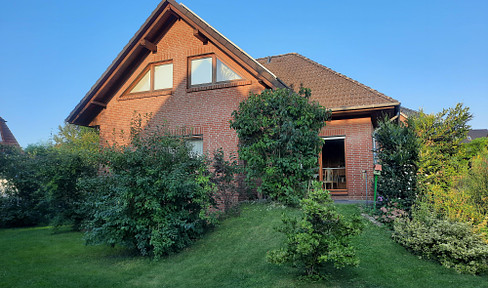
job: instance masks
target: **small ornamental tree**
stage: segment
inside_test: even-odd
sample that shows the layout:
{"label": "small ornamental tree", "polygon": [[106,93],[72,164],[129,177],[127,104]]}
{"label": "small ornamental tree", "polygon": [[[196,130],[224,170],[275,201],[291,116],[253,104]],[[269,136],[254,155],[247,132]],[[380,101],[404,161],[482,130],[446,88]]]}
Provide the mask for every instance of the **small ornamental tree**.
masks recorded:
{"label": "small ornamental tree", "polygon": [[240,141],[239,154],[240,159],[245,161],[245,171],[251,184],[261,179],[261,184],[257,191],[276,200],[295,205],[304,195],[307,183],[317,171],[317,160],[323,140],[318,136],[320,129],[325,126],[325,121],[329,119],[331,113],[315,102],[310,102],[311,93],[310,89],[301,88],[298,94],[288,89],[265,90],[260,94],[252,94],[244,101],[240,103],[238,110],[233,112],[232,128],[236,130]]}
{"label": "small ornamental tree", "polygon": [[378,128],[375,132],[374,136],[378,144],[377,155],[382,165],[382,174],[378,181],[378,190],[381,195],[389,199],[401,199],[403,203],[409,207],[416,198],[417,190],[417,163],[419,155],[419,144],[412,126],[401,123],[397,124],[386,118],[380,122]]}
{"label": "small ornamental tree", "polygon": [[268,252],[267,257],[267,261],[272,263],[279,264],[287,263],[304,268],[307,276],[320,275],[319,267],[323,266],[326,263],[333,263],[335,268],[341,268],[347,265],[357,266],[359,262],[356,256],[354,247],[350,245],[351,238],[357,235],[361,232],[363,225],[360,217],[356,215],[351,220],[347,220],[337,212],[329,193],[321,188],[320,182],[315,182],[313,191],[309,192],[308,197],[300,201],[300,207],[304,216],[300,219],[292,219],[284,215],[282,220],[284,225],[277,230],[286,235],[285,246],[286,247]]}

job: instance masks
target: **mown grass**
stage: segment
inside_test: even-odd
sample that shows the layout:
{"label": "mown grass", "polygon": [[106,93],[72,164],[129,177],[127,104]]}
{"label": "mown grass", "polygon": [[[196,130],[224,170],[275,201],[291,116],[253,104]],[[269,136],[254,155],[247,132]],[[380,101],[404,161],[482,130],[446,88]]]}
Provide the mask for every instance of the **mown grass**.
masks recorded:
{"label": "mown grass", "polygon": [[[293,213],[297,211],[266,204],[247,204],[242,206],[240,216],[226,219],[213,231],[194,245],[178,254],[167,257],[157,262],[141,257],[133,257],[124,249],[99,246],[84,246],[81,233],[63,231],[55,233],[47,227],[24,229],[10,229],[0,230],[0,287],[443,287],[488,287],[488,276],[460,275],[433,262],[421,260],[407,252],[404,248],[390,240],[390,234],[387,230],[367,223],[364,233],[355,240],[361,262],[360,267],[337,270],[330,268],[327,281],[309,282],[299,279],[299,273],[296,269],[286,266],[276,266],[265,262],[265,252],[280,246],[283,237],[272,228],[280,224],[282,212]],[[357,211],[357,206],[339,205],[339,209],[345,214],[351,214]]]}

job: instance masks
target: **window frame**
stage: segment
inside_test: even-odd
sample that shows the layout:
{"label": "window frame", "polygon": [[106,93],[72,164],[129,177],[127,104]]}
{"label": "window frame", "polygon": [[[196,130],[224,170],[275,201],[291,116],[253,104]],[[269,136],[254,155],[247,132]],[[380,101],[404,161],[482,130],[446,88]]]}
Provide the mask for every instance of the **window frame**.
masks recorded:
{"label": "window frame", "polygon": [[[235,70],[232,65],[230,65],[224,60],[220,57],[218,57],[214,52],[210,54],[205,54],[194,56],[188,57],[187,70],[188,88],[197,88],[218,85],[233,83],[243,82],[247,82],[245,78],[242,75],[242,74]],[[196,84],[192,84],[192,60],[204,59],[205,58],[212,58],[212,81],[207,83]],[[240,77],[240,79],[229,80],[225,81],[217,81],[217,59],[220,61]]]}
{"label": "window frame", "polygon": [[[194,154],[198,157],[202,156],[205,154],[204,145],[204,141],[203,134],[197,134],[195,135],[191,135],[184,137],[184,141],[189,144],[193,141],[201,141],[202,143],[202,153],[200,154]],[[192,152],[194,152],[193,149],[192,147]]]}
{"label": "window frame", "polygon": [[[132,82],[121,96],[122,100],[138,98],[142,98],[163,95],[167,95],[172,94],[174,87],[174,66],[173,59],[169,59],[163,61],[153,62],[149,63],[139,74]],[[155,66],[169,65],[167,64],[172,64],[172,84],[170,88],[158,89],[154,89],[155,83]],[[131,92],[132,90],[146,74],[149,70],[150,76],[150,87],[149,91]]]}

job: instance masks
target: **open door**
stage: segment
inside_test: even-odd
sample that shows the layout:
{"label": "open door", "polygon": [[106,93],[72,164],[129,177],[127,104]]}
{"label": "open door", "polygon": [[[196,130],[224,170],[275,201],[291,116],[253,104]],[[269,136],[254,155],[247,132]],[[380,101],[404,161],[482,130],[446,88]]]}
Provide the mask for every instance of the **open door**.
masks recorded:
{"label": "open door", "polygon": [[346,160],[345,153],[345,137],[328,137],[323,139],[325,140],[322,150],[319,156],[319,164],[320,168],[319,175],[319,180],[323,183],[323,187],[334,194],[347,194]]}

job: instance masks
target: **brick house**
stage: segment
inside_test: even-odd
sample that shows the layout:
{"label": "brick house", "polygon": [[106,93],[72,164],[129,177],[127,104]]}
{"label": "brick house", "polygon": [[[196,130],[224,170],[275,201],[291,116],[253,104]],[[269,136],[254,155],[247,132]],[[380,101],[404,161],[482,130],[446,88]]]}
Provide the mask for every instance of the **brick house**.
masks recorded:
{"label": "brick house", "polygon": [[320,134],[326,141],[319,159],[318,177],[338,197],[363,200],[366,183],[363,179],[364,170],[371,176],[373,167],[373,143],[372,134],[378,118],[385,113],[391,117],[399,113],[400,102],[298,54],[289,54],[257,59],[251,57],[183,5],[171,0],[167,0],[160,3],[154,11],[96,83],[66,119],[69,123],[99,128],[102,141],[113,142],[113,131],[129,130],[130,121],[136,111],[142,114],[151,113],[149,124],[153,127],[163,124],[175,133],[186,136],[200,152],[213,150],[222,147],[226,153],[237,151],[238,137],[229,126],[231,114],[250,93],[258,93],[265,89],[308,87],[312,89],[312,99],[333,110],[332,119]]}
{"label": "brick house", "polygon": [[13,134],[8,127],[5,120],[1,117],[0,118],[0,144],[10,145],[14,145],[15,146],[20,147],[20,146]]}

